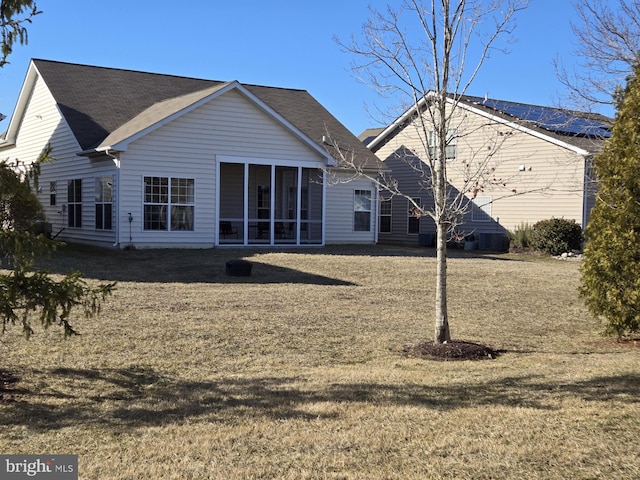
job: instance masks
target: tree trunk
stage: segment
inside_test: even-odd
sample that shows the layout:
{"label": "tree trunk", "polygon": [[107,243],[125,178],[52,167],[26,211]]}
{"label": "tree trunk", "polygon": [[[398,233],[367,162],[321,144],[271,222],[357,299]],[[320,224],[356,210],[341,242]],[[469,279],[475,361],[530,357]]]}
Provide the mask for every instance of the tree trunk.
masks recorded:
{"label": "tree trunk", "polygon": [[437,225],[436,244],[437,260],[436,287],[435,310],[435,329],[434,342],[439,344],[450,341],[450,334],[447,309],[447,263],[446,246],[447,228],[439,221]]}

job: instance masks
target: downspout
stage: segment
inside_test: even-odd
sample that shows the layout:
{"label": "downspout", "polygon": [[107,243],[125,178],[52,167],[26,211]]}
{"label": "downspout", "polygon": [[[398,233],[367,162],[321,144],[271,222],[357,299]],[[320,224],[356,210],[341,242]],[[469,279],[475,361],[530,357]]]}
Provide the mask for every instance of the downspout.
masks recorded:
{"label": "downspout", "polygon": [[374,244],[378,244],[379,236],[379,230],[380,212],[379,214],[380,206],[380,200],[379,191],[375,184],[373,186],[373,194],[374,200],[373,205],[375,205],[374,224]]}
{"label": "downspout", "polygon": [[115,242],[113,243],[113,247],[116,248],[120,245],[120,224],[119,220],[120,206],[120,197],[121,173],[121,167],[120,160],[118,155],[110,153],[109,149],[105,150],[106,155],[112,158],[116,166],[116,192],[115,196],[116,200],[115,217]]}
{"label": "downspout", "polygon": [[590,201],[590,196],[594,191],[592,176],[593,172],[592,165],[593,156],[585,156],[584,159],[583,184],[582,186],[583,190],[582,225],[582,229],[584,233],[588,221]]}

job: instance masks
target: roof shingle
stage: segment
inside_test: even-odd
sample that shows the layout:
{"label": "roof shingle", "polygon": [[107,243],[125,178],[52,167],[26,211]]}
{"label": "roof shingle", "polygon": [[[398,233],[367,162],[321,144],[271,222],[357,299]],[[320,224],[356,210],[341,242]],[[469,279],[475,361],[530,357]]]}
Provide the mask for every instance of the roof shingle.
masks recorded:
{"label": "roof shingle", "polygon": [[[171,99],[175,99],[226,84],[227,82],[112,68],[67,63],[34,58],[33,63],[49,89],[82,149],[87,150],[94,149],[113,133],[127,124],[134,129],[135,119],[141,125],[149,120],[140,117],[142,113],[160,109],[158,105]],[[384,169],[384,164],[370,151],[343,125],[306,91],[302,90],[242,84],[245,88],[298,129],[312,141],[331,153],[332,147],[323,142],[323,136],[328,135],[342,147],[354,152],[361,166]]]}

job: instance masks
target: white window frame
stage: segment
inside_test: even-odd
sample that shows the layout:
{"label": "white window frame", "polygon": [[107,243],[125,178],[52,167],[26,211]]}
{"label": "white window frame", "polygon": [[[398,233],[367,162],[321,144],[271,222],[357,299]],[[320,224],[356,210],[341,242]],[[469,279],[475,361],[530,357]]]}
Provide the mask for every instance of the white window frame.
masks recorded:
{"label": "white window frame", "polygon": [[492,222],[492,196],[485,196],[476,196],[472,201],[471,222]]}
{"label": "white window frame", "polygon": [[[455,160],[457,153],[457,129],[454,128],[447,130],[445,150],[445,160]],[[428,137],[429,153],[432,159],[436,157],[438,153],[438,139],[436,138],[435,131],[429,131]]]}
{"label": "white window frame", "polygon": [[55,181],[50,181],[49,184],[49,205],[52,206],[56,206],[57,202],[57,182]]}
{"label": "white window frame", "polygon": [[67,184],[67,226],[70,228],[82,228],[82,179],[70,179]]}
{"label": "white window frame", "polygon": [[[366,189],[356,189],[354,192],[354,205],[353,228],[354,232],[370,232],[372,222],[371,220],[373,191]],[[366,223],[366,227],[361,225],[362,221],[357,219],[360,217],[364,218],[366,213],[368,216],[368,220]]]}
{"label": "white window frame", "polygon": [[[418,235],[420,232],[420,223],[421,217],[416,217],[412,212],[414,208],[414,203],[415,203],[422,207],[422,197],[413,197],[413,202],[407,198],[407,235]],[[410,228],[413,221],[417,222],[417,232],[412,232]]]}
{"label": "white window frame", "polygon": [[[143,176],[143,231],[194,231],[195,201],[195,179],[183,177]],[[150,228],[157,224],[159,228]],[[157,221],[152,217],[158,216]],[[153,183],[156,178],[159,182]]]}
{"label": "white window frame", "polygon": [[[96,177],[95,182],[95,226],[96,230],[113,230],[113,216],[112,212],[113,204],[113,176],[105,176],[103,177]],[[100,210],[100,223],[98,213]]]}
{"label": "white window frame", "polygon": [[[384,199],[381,196],[380,200],[379,213],[380,220],[379,221],[379,233],[387,234],[392,232],[392,198]],[[388,218],[388,230],[382,230],[383,223],[382,218]]]}

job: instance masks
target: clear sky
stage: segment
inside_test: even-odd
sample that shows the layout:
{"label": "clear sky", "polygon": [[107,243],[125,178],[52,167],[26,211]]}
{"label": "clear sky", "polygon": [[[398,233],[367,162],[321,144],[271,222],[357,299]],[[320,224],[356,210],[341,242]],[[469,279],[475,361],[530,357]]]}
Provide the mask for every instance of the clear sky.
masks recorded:
{"label": "clear sky", "polygon": [[[357,136],[367,127],[381,126],[367,114],[366,105],[385,104],[370,88],[358,82],[349,67],[353,57],[343,52],[332,39],[336,36],[346,41],[353,35],[358,35],[369,14],[368,4],[383,10],[387,4],[397,4],[398,0],[234,0],[36,0],[42,12],[28,28],[29,41],[27,46],[16,46],[8,64],[0,72],[0,111],[8,116],[12,114],[30,59],[35,58],[171,74],[225,81],[237,80],[242,83],[304,89],[309,92]],[[569,21],[576,18],[571,0],[530,0],[530,7],[517,16],[516,40],[508,55],[494,54],[485,66],[468,94],[541,105],[554,105],[564,89],[555,76],[553,61],[558,56],[568,67],[578,60],[572,55],[574,40]],[[8,119],[0,122],[0,131],[7,129]]]}

